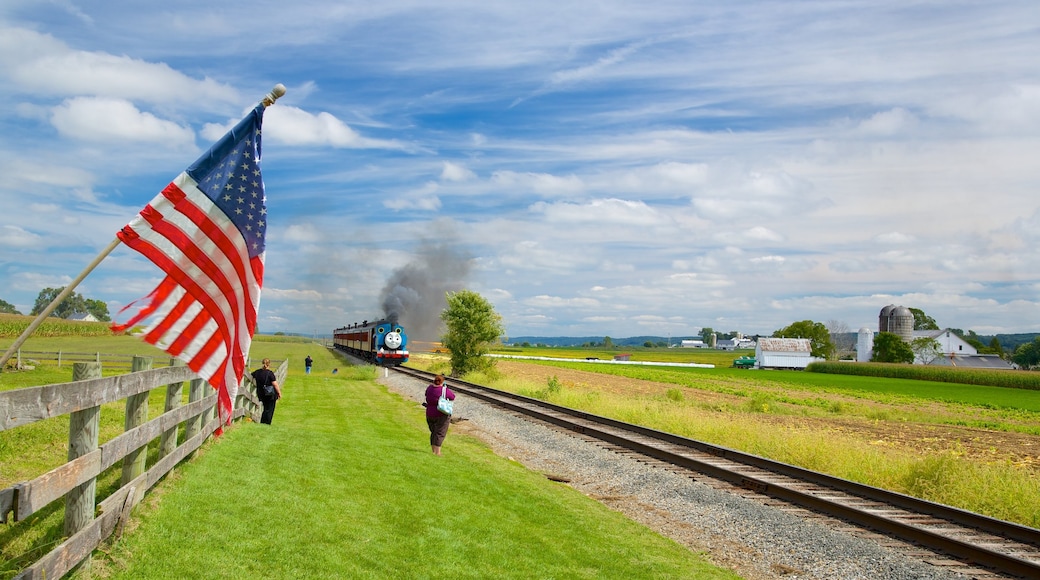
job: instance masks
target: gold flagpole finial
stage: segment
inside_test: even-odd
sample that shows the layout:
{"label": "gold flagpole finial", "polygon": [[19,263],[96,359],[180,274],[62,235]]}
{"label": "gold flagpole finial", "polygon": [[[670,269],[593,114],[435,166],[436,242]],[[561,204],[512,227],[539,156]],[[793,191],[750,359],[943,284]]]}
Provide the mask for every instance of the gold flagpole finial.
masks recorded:
{"label": "gold flagpole finial", "polygon": [[286,93],[286,88],[283,84],[279,83],[274,86],[270,92],[263,98],[262,103],[266,106],[272,105],[275,101]]}

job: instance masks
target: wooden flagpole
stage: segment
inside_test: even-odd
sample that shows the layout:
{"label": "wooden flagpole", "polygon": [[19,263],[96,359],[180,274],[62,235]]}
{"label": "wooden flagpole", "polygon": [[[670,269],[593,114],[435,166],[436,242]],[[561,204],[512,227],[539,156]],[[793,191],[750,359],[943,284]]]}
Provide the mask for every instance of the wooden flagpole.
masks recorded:
{"label": "wooden flagpole", "polygon": [[[52,301],[22,333],[0,359],[0,373],[2,373],[6,363],[24,342],[78,285],[104,259],[120,244],[120,240],[116,238]],[[272,89],[261,101],[265,107],[270,106],[279,98],[286,93],[286,87],[279,82]]]}
{"label": "wooden flagpole", "polygon": [[0,359],[0,372],[2,372],[5,364],[13,354],[24,342],[78,285],[90,272],[120,244],[120,240],[116,238],[69,284],[62,291],[31,323],[16,340]]}

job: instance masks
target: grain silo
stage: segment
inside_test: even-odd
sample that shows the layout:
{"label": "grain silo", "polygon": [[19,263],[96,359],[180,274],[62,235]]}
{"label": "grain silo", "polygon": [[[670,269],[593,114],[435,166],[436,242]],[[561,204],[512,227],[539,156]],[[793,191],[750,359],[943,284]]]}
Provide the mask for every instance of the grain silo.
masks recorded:
{"label": "grain silo", "polygon": [[912,312],[907,307],[899,306],[893,309],[889,319],[888,332],[896,334],[900,336],[904,342],[910,343],[913,339],[913,333],[915,320]]}
{"label": "grain silo", "polygon": [[868,362],[871,360],[873,348],[873,333],[870,329],[863,327],[858,331],[857,352],[857,362]]}
{"label": "grain silo", "polygon": [[892,311],[897,307],[891,304],[886,306],[880,311],[879,318],[878,332],[889,332],[889,323]]}

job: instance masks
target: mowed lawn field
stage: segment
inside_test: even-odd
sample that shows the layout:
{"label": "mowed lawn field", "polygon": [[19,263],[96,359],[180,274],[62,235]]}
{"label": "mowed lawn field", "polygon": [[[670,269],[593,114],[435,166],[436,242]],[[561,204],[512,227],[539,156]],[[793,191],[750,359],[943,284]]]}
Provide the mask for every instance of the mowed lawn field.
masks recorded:
{"label": "mowed lawn field", "polygon": [[[449,434],[442,457],[432,456],[422,408],[377,384],[372,367],[349,367],[331,352],[315,344],[270,342],[256,340],[251,358],[288,359],[293,363],[272,426],[237,423],[157,486],[138,508],[124,536],[95,554],[91,573],[104,578],[567,578],[738,578],[732,572],[706,564],[705,558],[607,508],[576,491],[492,453],[481,441],[456,433]],[[22,524],[0,527],[0,578],[12,578],[29,552],[47,549]],[[22,443],[32,425],[1,433],[4,464],[34,461]],[[10,388],[30,373],[4,373],[2,388]],[[315,360],[313,373],[304,375],[302,361],[309,353]],[[101,340],[96,342],[99,351],[111,351]]]}

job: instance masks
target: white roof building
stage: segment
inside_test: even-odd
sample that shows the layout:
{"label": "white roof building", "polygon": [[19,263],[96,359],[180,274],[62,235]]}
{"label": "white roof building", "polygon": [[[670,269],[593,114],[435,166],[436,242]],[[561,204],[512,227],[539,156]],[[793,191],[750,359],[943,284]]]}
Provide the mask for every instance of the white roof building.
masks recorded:
{"label": "white roof building", "polygon": [[756,367],[761,368],[778,368],[803,369],[817,359],[811,355],[811,343],[809,339],[801,338],[784,338],[762,337],[756,343]]}

